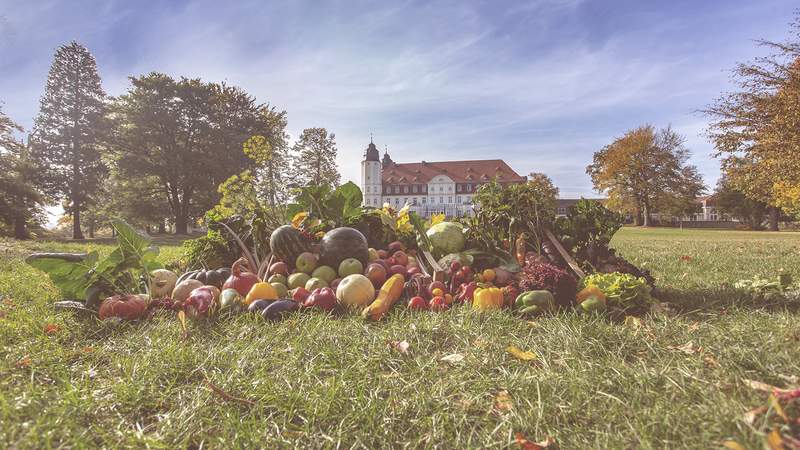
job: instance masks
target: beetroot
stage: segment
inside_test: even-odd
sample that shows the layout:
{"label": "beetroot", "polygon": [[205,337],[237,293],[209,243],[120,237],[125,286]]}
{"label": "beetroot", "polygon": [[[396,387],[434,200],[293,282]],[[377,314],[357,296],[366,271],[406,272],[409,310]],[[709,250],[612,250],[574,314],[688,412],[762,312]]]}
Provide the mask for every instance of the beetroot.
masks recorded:
{"label": "beetroot", "polygon": [[518,275],[519,279],[518,284],[520,291],[547,290],[551,292],[554,296],[558,305],[565,307],[569,307],[573,304],[577,291],[577,280],[564,270],[552,264],[543,262],[529,261]]}

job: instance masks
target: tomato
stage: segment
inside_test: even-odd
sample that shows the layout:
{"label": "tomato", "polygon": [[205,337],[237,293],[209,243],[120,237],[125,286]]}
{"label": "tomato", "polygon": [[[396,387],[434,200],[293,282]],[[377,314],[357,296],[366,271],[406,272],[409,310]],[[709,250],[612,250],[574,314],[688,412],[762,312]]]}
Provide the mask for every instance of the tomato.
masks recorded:
{"label": "tomato", "polygon": [[409,300],[408,305],[408,309],[413,310],[423,310],[428,309],[428,305],[426,301],[423,297],[419,296],[415,296]]}
{"label": "tomato", "polygon": [[440,296],[434,296],[430,302],[429,308],[433,311],[441,311],[446,310],[448,306],[444,297]]}

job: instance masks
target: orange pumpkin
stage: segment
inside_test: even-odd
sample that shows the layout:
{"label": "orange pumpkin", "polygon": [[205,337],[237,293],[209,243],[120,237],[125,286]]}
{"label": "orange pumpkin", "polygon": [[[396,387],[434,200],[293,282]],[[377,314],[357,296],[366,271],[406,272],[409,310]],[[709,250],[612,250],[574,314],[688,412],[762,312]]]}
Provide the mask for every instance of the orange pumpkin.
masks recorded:
{"label": "orange pumpkin", "polygon": [[147,307],[145,299],[138,295],[115,295],[104,300],[99,309],[99,316],[101,320],[112,317],[116,317],[125,320],[136,320],[140,318],[145,314]]}

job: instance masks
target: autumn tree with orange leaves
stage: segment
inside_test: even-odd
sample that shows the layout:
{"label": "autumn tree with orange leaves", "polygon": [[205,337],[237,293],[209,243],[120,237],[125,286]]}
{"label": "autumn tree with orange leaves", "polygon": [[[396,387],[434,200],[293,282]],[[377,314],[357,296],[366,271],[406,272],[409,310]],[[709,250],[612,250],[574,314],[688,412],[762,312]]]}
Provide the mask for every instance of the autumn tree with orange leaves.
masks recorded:
{"label": "autumn tree with orange leaves", "polygon": [[609,208],[634,215],[637,225],[650,226],[652,214],[657,213],[681,216],[693,213],[697,209],[696,199],[706,188],[695,166],[688,164],[690,153],[684,144],[684,138],[669,127],[659,130],[650,125],[646,125],[627,132],[621,137],[594,154],[593,163],[585,169],[591,177],[595,189],[607,195]]}

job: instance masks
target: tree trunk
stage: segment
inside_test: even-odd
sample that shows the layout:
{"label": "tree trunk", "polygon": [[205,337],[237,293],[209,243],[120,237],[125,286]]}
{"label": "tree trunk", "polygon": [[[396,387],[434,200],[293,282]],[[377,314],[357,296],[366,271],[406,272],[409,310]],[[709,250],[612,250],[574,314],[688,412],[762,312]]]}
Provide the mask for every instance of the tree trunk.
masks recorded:
{"label": "tree trunk", "polygon": [[159,222],[158,227],[158,234],[164,234],[166,233],[166,229],[165,220],[163,219]]}
{"label": "tree trunk", "polygon": [[642,226],[645,227],[649,227],[651,226],[650,215],[650,210],[649,206],[645,203],[643,206],[643,219]]}
{"label": "tree trunk", "polygon": [[642,225],[642,216],[640,208],[636,208],[634,212],[633,217],[634,225],[638,227]]}
{"label": "tree trunk", "polygon": [[80,205],[78,202],[74,202],[73,209],[73,226],[72,239],[84,239],[84,236],[81,230],[80,211]]}
{"label": "tree trunk", "polygon": [[92,238],[92,240],[95,236],[95,227],[93,222],[90,222],[88,226],[88,230],[89,238]]}
{"label": "tree trunk", "polygon": [[188,220],[186,216],[185,216],[179,211],[175,217],[175,234],[180,234],[184,235],[188,234],[187,231]]}
{"label": "tree trunk", "polygon": [[779,231],[778,223],[780,216],[780,210],[776,207],[771,207],[769,210],[769,224],[768,231]]}
{"label": "tree trunk", "polygon": [[26,226],[26,219],[22,216],[17,216],[14,221],[14,237],[17,239],[24,240],[29,238]]}

